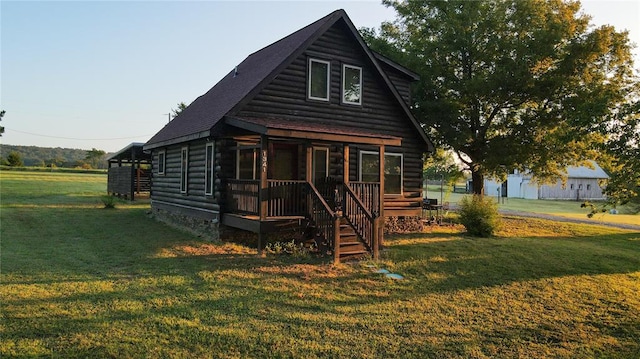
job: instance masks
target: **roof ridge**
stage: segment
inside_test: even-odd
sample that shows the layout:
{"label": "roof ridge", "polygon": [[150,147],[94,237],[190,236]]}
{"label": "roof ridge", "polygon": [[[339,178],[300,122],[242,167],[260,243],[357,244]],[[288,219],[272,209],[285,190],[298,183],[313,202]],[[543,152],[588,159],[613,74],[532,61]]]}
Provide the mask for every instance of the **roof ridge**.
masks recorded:
{"label": "roof ridge", "polygon": [[275,46],[282,43],[309,28],[317,25],[322,22],[327,22],[331,17],[340,12],[347,14],[341,9],[334,11],[327,15],[299,29],[280,39],[265,46],[260,49],[253,52],[246,56],[245,59],[250,57],[267,49]]}

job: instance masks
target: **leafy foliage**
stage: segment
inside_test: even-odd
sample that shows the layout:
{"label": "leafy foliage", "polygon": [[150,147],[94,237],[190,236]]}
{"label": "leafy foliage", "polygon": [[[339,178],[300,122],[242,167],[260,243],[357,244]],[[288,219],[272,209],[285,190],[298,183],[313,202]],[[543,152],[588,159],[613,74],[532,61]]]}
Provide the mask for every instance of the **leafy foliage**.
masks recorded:
{"label": "leafy foliage", "polygon": [[425,161],[423,173],[425,178],[430,179],[438,179],[442,178],[447,184],[451,185],[462,179],[464,175],[457,163],[455,163],[453,156],[448,152],[441,148],[439,148]]}
{"label": "leafy foliage", "polygon": [[510,169],[529,170],[540,180],[552,180],[561,177],[566,166],[594,157],[597,146],[605,140],[595,129],[606,122],[612,107],[625,101],[629,83],[633,82],[633,64],[627,32],[617,32],[611,25],[590,29],[589,17],[581,14],[579,2],[566,2],[557,0],[441,1],[402,1],[384,0],[384,4],[395,9],[399,18],[393,23],[383,23],[379,32],[369,29],[363,30],[363,36],[373,49],[408,66],[420,74],[421,79],[414,91],[413,111],[428,130],[432,139],[441,146],[452,149],[471,172],[475,193],[482,194],[485,175],[504,177]]}
{"label": "leafy foliage", "polygon": [[101,200],[103,204],[105,209],[112,209],[116,208],[117,201],[117,197],[110,195],[105,195],[101,197]]}
{"label": "leafy foliage", "polygon": [[[0,144],[0,153],[7,153],[15,151],[21,154],[25,166],[38,166],[42,167],[47,166],[75,168],[73,167],[81,167],[87,156],[87,150],[66,148],[52,148],[33,146],[25,146]],[[106,168],[107,164],[103,161],[98,161],[96,168]]]}
{"label": "leafy foliage", "polygon": [[24,163],[20,154],[21,153],[19,153],[15,151],[12,151],[8,154],[7,159],[7,164],[10,166],[15,167],[19,167],[24,166]]}
{"label": "leafy foliage", "polygon": [[184,102],[181,102],[177,104],[177,108],[171,110],[171,119],[173,119],[179,115],[187,106]]}
{"label": "leafy foliage", "polygon": [[472,196],[465,196],[459,203],[460,207],[459,212],[459,221],[466,229],[470,235],[481,237],[490,237],[500,228],[500,217],[498,212],[497,205],[493,198],[486,196],[474,195]]}
{"label": "leafy foliage", "polygon": [[96,149],[97,148],[92,148],[92,150],[87,151],[87,153],[85,159],[86,163],[92,168],[99,168],[100,164],[105,161],[105,157],[106,153],[105,151]]}

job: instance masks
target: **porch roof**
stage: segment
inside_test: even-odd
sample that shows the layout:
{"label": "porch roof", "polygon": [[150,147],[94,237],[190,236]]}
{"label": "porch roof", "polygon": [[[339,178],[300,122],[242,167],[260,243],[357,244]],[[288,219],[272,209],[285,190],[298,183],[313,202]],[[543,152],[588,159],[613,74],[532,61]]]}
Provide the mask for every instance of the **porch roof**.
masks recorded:
{"label": "porch roof", "polygon": [[293,121],[285,119],[275,118],[252,118],[229,116],[225,116],[225,124],[259,134],[277,137],[315,140],[331,142],[395,146],[401,146],[402,139],[401,138],[382,133],[375,132],[358,128],[345,127],[302,121]]}

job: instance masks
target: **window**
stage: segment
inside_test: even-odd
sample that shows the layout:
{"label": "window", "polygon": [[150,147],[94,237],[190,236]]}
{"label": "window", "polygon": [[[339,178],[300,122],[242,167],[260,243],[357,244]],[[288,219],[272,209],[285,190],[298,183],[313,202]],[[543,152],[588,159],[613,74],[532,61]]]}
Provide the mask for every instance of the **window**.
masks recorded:
{"label": "window", "polygon": [[212,195],[214,190],[214,170],[215,166],[214,149],[214,143],[206,143],[206,154],[205,177],[205,195]]}
{"label": "window", "polygon": [[[385,179],[384,190],[385,194],[402,194],[403,172],[403,155],[396,153],[385,153]],[[361,151],[359,160],[360,170],[360,181],[365,182],[379,182],[379,153],[377,152]]]}
{"label": "window", "polygon": [[348,104],[361,105],[362,101],[362,69],[359,67],[347,65],[343,65],[342,74],[342,102]]}
{"label": "window", "polygon": [[591,185],[589,184],[587,184],[586,188],[587,190],[591,190]]}
{"label": "window", "polygon": [[252,179],[250,180],[258,179],[260,173],[258,167],[259,162],[258,159],[258,152],[257,148],[249,147],[243,148],[241,147],[237,149],[236,158],[236,179]]}
{"label": "window", "polygon": [[316,59],[309,59],[308,66],[308,98],[314,100],[329,101],[330,76],[330,62]]}
{"label": "window", "polygon": [[180,174],[181,172],[180,183],[180,192],[183,193],[187,193],[188,185],[188,147],[183,147],[181,151],[181,167]]}
{"label": "window", "polygon": [[158,174],[160,175],[164,175],[165,173],[165,165],[166,161],[165,160],[166,152],[167,151],[163,150],[158,153]]}

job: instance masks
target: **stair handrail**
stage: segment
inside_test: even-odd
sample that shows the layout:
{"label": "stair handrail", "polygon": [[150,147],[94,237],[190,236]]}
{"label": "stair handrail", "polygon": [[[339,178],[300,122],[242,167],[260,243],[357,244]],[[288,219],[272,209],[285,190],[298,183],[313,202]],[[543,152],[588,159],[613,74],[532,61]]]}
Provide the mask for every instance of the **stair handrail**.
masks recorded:
{"label": "stair handrail", "polygon": [[317,229],[323,234],[325,239],[332,242],[332,248],[335,262],[339,262],[340,251],[339,228],[340,216],[334,211],[330,207],[313,183],[307,182],[309,190],[309,200],[308,202],[309,208],[308,212]]}
{"label": "stair handrail", "polygon": [[343,183],[344,193],[343,214],[355,230],[358,235],[365,243],[376,259],[378,256],[378,213],[370,212],[359,197],[348,184]]}

